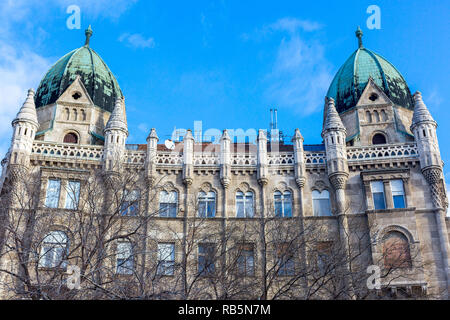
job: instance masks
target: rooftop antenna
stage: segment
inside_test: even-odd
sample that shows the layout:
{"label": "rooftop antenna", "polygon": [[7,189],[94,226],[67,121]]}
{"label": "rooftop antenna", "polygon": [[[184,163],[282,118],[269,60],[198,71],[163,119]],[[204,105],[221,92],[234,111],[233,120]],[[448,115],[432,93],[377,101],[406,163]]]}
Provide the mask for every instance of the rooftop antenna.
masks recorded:
{"label": "rooftop antenna", "polygon": [[274,112],[274,128],[272,129],[277,129],[277,110],[275,107]]}
{"label": "rooftop antenna", "polygon": [[270,128],[272,131],[273,127],[273,109],[270,109],[270,114],[271,118],[270,123]]}

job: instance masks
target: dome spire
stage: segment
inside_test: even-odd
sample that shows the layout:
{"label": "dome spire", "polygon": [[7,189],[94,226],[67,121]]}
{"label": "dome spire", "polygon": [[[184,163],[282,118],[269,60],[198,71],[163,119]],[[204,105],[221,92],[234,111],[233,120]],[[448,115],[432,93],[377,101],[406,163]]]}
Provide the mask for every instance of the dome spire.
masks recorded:
{"label": "dome spire", "polygon": [[360,27],[359,25],[355,33],[355,34],[358,39],[358,42],[359,48],[363,48],[362,38],[363,34],[362,29],[361,31]]}
{"label": "dome spire", "polygon": [[86,38],[85,42],[85,46],[89,47],[90,37],[92,36],[93,32],[90,24],[88,28],[88,29],[85,30],[85,34]]}

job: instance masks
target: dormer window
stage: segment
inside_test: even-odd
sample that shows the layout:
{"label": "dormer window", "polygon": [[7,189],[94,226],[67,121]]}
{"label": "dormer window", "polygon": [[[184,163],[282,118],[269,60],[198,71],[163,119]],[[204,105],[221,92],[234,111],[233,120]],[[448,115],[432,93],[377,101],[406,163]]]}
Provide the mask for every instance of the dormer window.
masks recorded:
{"label": "dormer window", "polygon": [[379,96],[377,96],[379,95],[375,93],[371,93],[369,97],[370,100],[374,102],[375,101],[377,100]]}
{"label": "dormer window", "polygon": [[383,134],[379,133],[378,133],[374,135],[372,139],[372,144],[375,145],[382,144],[386,144],[386,138]]}
{"label": "dormer window", "polygon": [[78,136],[74,133],[68,133],[64,136],[63,143],[77,144],[78,142]]}
{"label": "dormer window", "polygon": [[82,97],[82,94],[80,92],[76,92],[71,96],[76,100],[77,100]]}

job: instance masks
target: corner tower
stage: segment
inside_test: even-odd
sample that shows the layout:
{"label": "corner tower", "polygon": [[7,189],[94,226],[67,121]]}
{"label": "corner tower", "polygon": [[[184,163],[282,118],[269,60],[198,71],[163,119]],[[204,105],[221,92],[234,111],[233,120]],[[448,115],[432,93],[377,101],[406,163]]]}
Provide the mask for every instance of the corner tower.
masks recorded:
{"label": "corner tower", "polygon": [[123,95],[115,77],[101,57],[91,48],[90,43],[93,32],[90,26],[85,32],[86,39],[83,46],[66,54],[51,67],[40,83],[36,93],[35,101],[39,126],[36,136],[37,140],[60,143],[104,145],[103,130],[114,108],[116,99],[122,99]]}
{"label": "corner tower", "polygon": [[338,112],[347,131],[346,141],[348,145],[363,146],[378,144],[413,142],[413,136],[409,128],[411,122],[413,110],[413,100],[408,86],[403,76],[389,61],[380,55],[364,47],[362,38],[363,33],[359,26],[355,34],[358,39],[358,48],[341,67],[336,74],[328,90],[327,97],[334,98],[337,112]]}

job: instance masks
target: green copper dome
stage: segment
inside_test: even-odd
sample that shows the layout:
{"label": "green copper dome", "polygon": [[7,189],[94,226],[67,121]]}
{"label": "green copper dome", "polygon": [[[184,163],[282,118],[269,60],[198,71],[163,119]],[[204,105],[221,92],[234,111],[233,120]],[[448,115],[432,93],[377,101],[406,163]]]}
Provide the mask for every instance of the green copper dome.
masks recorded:
{"label": "green copper dome", "polygon": [[65,55],[53,65],[42,80],[37,90],[35,102],[37,108],[54,103],[79,75],[86,89],[95,105],[111,113],[114,107],[116,98],[122,98],[123,96],[116,79],[108,67],[98,54],[89,47],[89,42],[92,31],[89,27],[86,31],[86,42],[84,46],[74,50]]}
{"label": "green copper dome", "polygon": [[358,28],[356,34],[359,40],[359,47],[347,60],[338,71],[333,80],[329,88],[327,95],[335,100],[336,108],[339,113],[343,112],[355,106],[359,99],[370,78],[379,86],[394,104],[413,110],[413,102],[411,94],[406,81],[400,73],[391,63],[381,56],[362,46],[362,31]]}

